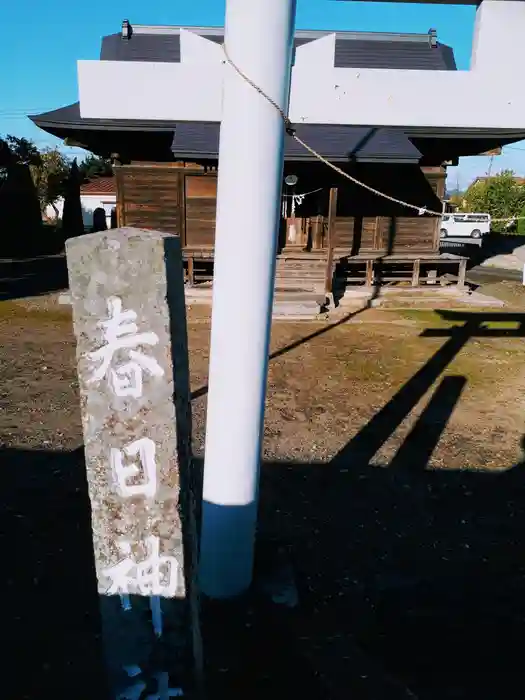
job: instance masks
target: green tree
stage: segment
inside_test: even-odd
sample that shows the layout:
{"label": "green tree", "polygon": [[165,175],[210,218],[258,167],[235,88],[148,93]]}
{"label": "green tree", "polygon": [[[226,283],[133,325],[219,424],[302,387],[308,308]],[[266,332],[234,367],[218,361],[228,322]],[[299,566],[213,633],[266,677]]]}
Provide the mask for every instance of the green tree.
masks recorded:
{"label": "green tree", "polygon": [[79,172],[83,182],[84,182],[93,178],[103,176],[110,176],[113,174],[113,170],[111,160],[91,154],[82,161],[79,166]]}
{"label": "green tree", "polygon": [[57,200],[65,195],[66,185],[70,170],[70,164],[67,158],[57,149],[47,148],[41,152],[39,164],[29,166],[40,204],[42,214],[48,206],[52,206],[54,210],[56,219],[58,219],[59,213],[56,204]]}
{"label": "green tree", "polygon": [[452,194],[449,199],[451,205],[455,207],[461,207],[463,202],[464,196],[464,194],[462,193],[457,192],[457,193]]}
{"label": "green tree", "polygon": [[519,214],[519,218],[517,222],[517,233],[520,235],[525,235],[525,207],[524,207]]}
{"label": "green tree", "polygon": [[[489,213],[493,219],[502,218],[510,218],[519,216],[525,207],[525,187],[518,182],[513,171],[506,170],[490,178],[473,183],[464,194],[462,207],[464,211]],[[503,232],[507,228],[504,222],[493,222],[492,229],[497,232]]]}
{"label": "green tree", "polygon": [[41,157],[38,148],[31,140],[21,137],[17,137],[10,135],[6,135],[4,139],[0,137],[0,181],[7,179],[7,170],[10,166],[19,165],[36,166],[40,164]]}
{"label": "green tree", "polygon": [[41,214],[49,204],[54,208],[57,218],[59,213],[56,207],[56,200],[64,194],[64,188],[69,172],[69,160],[56,148],[47,148],[42,151],[29,139],[7,135],[4,139],[0,139],[0,184],[7,181],[9,172],[14,166],[25,166],[29,168],[39,202]]}
{"label": "green tree", "polygon": [[7,174],[0,188],[0,256],[12,257],[29,257],[40,253],[42,233],[42,223],[40,206],[30,171],[30,167],[26,164],[13,162],[7,169]]}

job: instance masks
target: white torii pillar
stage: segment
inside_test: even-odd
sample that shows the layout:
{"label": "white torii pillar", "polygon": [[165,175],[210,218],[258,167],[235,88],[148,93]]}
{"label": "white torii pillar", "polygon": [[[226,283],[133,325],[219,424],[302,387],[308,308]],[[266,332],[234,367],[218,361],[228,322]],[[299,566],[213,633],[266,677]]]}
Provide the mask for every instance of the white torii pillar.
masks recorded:
{"label": "white torii pillar", "polygon": [[[202,525],[200,559],[200,582],[202,593],[213,598],[229,598],[244,593],[251,585],[264,415],[283,163],[284,123],[277,110],[227,64],[225,71],[219,157],[210,366],[204,470]],[[296,0],[226,0],[225,43],[230,59],[286,112],[288,106],[296,6]]]}

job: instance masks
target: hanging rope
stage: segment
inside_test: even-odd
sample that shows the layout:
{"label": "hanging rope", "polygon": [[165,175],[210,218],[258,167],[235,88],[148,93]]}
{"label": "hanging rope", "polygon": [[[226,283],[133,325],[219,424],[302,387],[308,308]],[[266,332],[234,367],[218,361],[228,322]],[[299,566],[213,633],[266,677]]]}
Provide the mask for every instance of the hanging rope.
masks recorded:
{"label": "hanging rope", "polygon": [[[290,136],[307,151],[317,159],[336,172],[343,177],[349,180],[360,187],[384,199],[415,211],[420,215],[427,214],[441,218],[444,212],[439,212],[407,202],[387,194],[363,182],[346,172],[323,156],[297,136],[296,131],[290,119],[281,107],[271,98],[238,67],[232,60],[229,55],[225,43],[222,46],[226,61],[236,72],[239,76],[253,88],[277,110],[283,120],[286,132]],[[521,219],[525,219],[524,215],[519,217],[497,218],[491,218],[491,222],[514,222]]]}

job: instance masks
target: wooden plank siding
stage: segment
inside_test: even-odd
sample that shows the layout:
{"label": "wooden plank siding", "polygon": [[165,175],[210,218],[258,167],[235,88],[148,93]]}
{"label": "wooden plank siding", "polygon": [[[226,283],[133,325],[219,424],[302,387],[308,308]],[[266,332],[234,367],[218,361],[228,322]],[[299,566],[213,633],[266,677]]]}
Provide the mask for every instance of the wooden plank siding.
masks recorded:
{"label": "wooden plank siding", "polygon": [[174,164],[138,164],[115,167],[117,190],[117,225],[159,230],[181,236],[183,247],[193,249],[213,249],[215,232],[217,186],[217,176],[215,172],[206,172],[202,169],[181,167]]}
{"label": "wooden plank siding", "polygon": [[210,248],[214,247],[217,197],[217,177],[213,175],[206,175],[185,175],[185,206],[186,236],[185,245],[189,248]]}
{"label": "wooden plank siding", "polygon": [[[375,251],[387,254],[409,252],[433,253],[439,251],[439,218],[431,215],[422,215],[394,204],[397,210],[395,215],[363,216],[338,216],[335,225],[336,248],[338,253],[346,256]],[[443,199],[445,190],[445,171],[441,168],[423,169],[423,174],[436,198]],[[417,205],[417,201],[410,196],[410,190],[404,196],[399,194],[398,198]],[[378,213],[389,204],[386,200],[376,202]],[[436,201],[432,195],[433,201],[428,204],[429,208],[436,209]],[[356,209],[363,202],[357,198]],[[372,209],[368,200],[366,209]]]}
{"label": "wooden plank siding", "polygon": [[[439,249],[439,221],[437,217],[418,214],[378,196],[340,177],[336,183],[331,181],[331,170],[322,165],[309,167],[302,175],[302,191],[321,189],[319,193],[306,198],[298,210],[296,223],[305,234],[294,245],[316,250],[325,249],[327,245],[328,192],[331,187],[338,187],[337,214],[334,224],[334,246],[338,255],[347,256],[373,252],[388,253],[437,253]],[[117,190],[117,225],[163,230],[181,237],[183,246],[189,253],[212,259],[215,235],[217,192],[217,173],[194,165],[185,167],[180,164],[136,164],[115,167]],[[405,201],[438,210],[445,191],[445,169],[441,167],[421,168],[414,166],[375,166],[356,173],[359,178],[380,190]],[[286,247],[293,247],[285,239],[282,243]]]}
{"label": "wooden plank siding", "polygon": [[345,249],[347,255],[356,254],[359,252],[377,250],[376,243],[376,237],[377,217],[343,217],[337,216],[335,223],[335,247],[338,249]]}
{"label": "wooden plank siding", "polygon": [[183,222],[182,218],[183,208],[183,174],[180,170],[173,168],[160,168],[156,166],[121,166],[115,168],[115,173],[117,188],[117,218],[118,226],[125,226],[164,231],[179,236],[183,233]]}

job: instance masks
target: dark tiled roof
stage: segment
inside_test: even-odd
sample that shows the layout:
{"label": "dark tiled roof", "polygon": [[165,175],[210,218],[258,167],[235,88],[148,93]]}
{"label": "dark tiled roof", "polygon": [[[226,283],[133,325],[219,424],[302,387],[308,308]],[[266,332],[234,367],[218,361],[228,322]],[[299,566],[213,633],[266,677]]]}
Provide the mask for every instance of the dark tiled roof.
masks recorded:
{"label": "dark tiled roof", "polygon": [[[370,34],[361,39],[352,34],[336,33],[334,67],[382,68],[389,69],[456,70],[452,48],[439,43],[433,49],[423,35],[415,40],[379,35],[372,39]],[[180,36],[176,33],[165,34],[136,32],[128,39],[123,39],[119,33],[103,37],[100,56],[101,60],[170,62],[180,62]],[[204,37],[216,43],[222,43],[223,35],[219,27],[216,34],[205,34]],[[314,40],[315,37],[295,37],[294,48]],[[320,38],[329,32],[319,32]]]}
{"label": "dark tiled roof", "polygon": [[431,47],[429,42],[401,41],[353,40],[336,37],[334,66],[338,68],[348,67],[382,69],[410,69],[433,70],[456,70],[452,49],[447,46],[439,44],[435,47]]}
{"label": "dark tiled roof", "polygon": [[[372,129],[368,127],[356,127],[317,125],[298,125],[298,133],[308,143],[312,137],[314,147],[318,147],[318,138],[329,139],[334,144],[337,129],[347,130],[351,129],[354,134],[375,131],[374,137],[370,138],[366,146],[362,145],[358,160],[374,160],[383,157],[388,161],[402,160],[398,153],[410,155],[408,149],[414,147],[427,157],[447,160],[458,155],[475,155],[495,147],[516,142],[525,138],[523,130],[502,131],[494,130],[474,130],[438,128],[426,130],[423,138],[417,129]],[[119,119],[81,118],[78,102],[52,111],[29,117],[39,128],[60,138],[70,137],[74,140],[79,133],[86,143],[91,143],[87,134],[92,131],[95,143],[99,135],[109,131],[121,132],[138,133],[150,132],[154,135],[162,134],[169,144],[177,127],[179,130],[177,138],[173,140],[175,153],[182,148],[182,135],[186,133],[186,148],[192,147],[200,154],[211,147],[215,154],[218,148],[218,124],[196,123],[193,135],[191,131],[191,124],[172,121]],[[349,135],[348,140],[342,143],[339,155],[331,156],[331,160],[345,160],[344,153],[352,145]],[[291,148],[298,148],[295,141],[288,148],[286,157],[290,160]],[[442,143],[448,155],[443,158],[438,143]],[[325,146],[317,150],[328,153],[332,147]],[[319,129],[319,138],[314,134]],[[412,151],[415,160],[417,155]]]}
{"label": "dark tiled roof", "polygon": [[[294,49],[297,49],[298,47],[310,42],[314,40],[311,38],[296,37],[294,40]],[[206,39],[213,41],[215,43],[222,44],[224,40],[224,37],[221,33],[216,35],[204,35]]]}
{"label": "dark tiled roof", "polygon": [[455,60],[453,49],[449,46],[441,44],[437,44],[440,49],[447,69],[450,70],[457,70],[457,66]]}
{"label": "dark tiled roof", "polygon": [[100,55],[100,60],[117,61],[173,62],[180,62],[180,38],[178,34],[135,34],[129,39],[123,39],[119,33],[103,37]]}
{"label": "dark tiled roof", "polygon": [[57,127],[66,127],[74,129],[152,131],[156,132],[173,130],[176,124],[174,121],[148,120],[112,119],[89,118],[81,117],[79,101],[52,111],[36,115],[30,115],[29,118],[38,126],[44,130]]}
{"label": "dark tiled roof", "polygon": [[[422,155],[402,131],[383,128],[375,128],[338,125],[298,125],[297,135],[323,156],[331,160],[346,161],[351,157],[361,162],[378,161],[405,162],[418,162]],[[219,124],[210,122],[183,122],[176,125],[172,149],[175,157],[198,158],[217,158],[219,147]],[[285,160],[312,160],[312,156],[290,136],[286,136],[285,145]]]}

